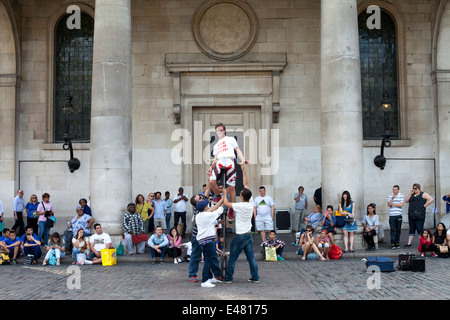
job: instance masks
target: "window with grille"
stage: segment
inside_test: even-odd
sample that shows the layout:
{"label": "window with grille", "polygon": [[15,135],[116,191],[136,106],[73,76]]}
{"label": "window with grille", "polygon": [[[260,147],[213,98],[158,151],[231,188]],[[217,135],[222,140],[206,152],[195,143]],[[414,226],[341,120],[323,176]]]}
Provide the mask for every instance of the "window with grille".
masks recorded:
{"label": "window with grille", "polygon": [[[66,23],[70,14],[63,16],[57,24],[55,29],[54,66],[54,142],[60,142],[64,141],[64,136],[66,132],[74,141],[83,142],[89,142],[90,138],[91,91],[92,75],[93,51],[94,19],[86,13],[81,12],[80,29],[69,29]],[[64,107],[68,96],[72,97],[71,103],[73,107],[69,113]]]}
{"label": "window with grille", "polygon": [[[367,14],[364,10],[358,17],[361,76],[363,131],[363,135],[365,140],[380,139],[387,131],[393,139],[400,137],[399,136],[398,82],[396,24],[389,14],[381,10],[381,29],[369,29],[367,26],[367,20],[373,13]],[[391,104],[390,110],[385,113],[380,106],[382,100],[384,91],[388,93]]]}

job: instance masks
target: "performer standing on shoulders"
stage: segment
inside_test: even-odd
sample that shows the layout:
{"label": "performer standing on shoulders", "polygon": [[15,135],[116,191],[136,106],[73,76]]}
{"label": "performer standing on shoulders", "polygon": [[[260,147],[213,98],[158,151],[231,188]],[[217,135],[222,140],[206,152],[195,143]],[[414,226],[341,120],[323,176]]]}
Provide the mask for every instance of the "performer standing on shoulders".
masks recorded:
{"label": "performer standing on shoulders", "polygon": [[[250,164],[244,157],[235,138],[226,136],[226,129],[224,123],[218,123],[215,127],[216,133],[219,138],[219,140],[214,147],[213,152],[214,156],[214,160],[208,171],[210,177],[211,191],[218,197],[217,202],[220,198],[220,191],[217,182],[222,168],[226,168],[226,183],[228,186],[228,192],[230,196],[230,202],[234,203],[236,194],[235,188],[237,172],[235,150],[237,156],[242,162],[244,164]],[[228,212],[228,217],[230,221],[234,220],[234,213],[232,208]]]}

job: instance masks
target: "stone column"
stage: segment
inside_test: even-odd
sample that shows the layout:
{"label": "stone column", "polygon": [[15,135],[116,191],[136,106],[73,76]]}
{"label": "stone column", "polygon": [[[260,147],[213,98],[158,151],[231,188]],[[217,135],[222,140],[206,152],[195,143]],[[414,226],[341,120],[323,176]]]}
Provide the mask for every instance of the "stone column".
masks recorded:
{"label": "stone column", "polygon": [[440,70],[433,73],[433,82],[435,82],[437,98],[437,108],[438,124],[439,128],[438,133],[438,139],[439,151],[437,159],[438,171],[438,182],[436,187],[438,192],[435,200],[436,206],[439,209],[440,217],[438,222],[443,222],[447,228],[450,224],[450,215],[445,214],[446,210],[446,206],[442,199],[443,196],[450,193],[450,170],[448,166],[448,159],[450,159],[450,122],[449,118],[450,110],[450,69]]}
{"label": "stone column", "polygon": [[330,204],[336,207],[344,190],[348,190],[356,204],[357,221],[362,217],[365,204],[363,204],[363,145],[360,66],[358,33],[357,10],[356,0],[321,0],[321,170],[322,178],[323,206]]}
{"label": "stone column", "polygon": [[131,186],[132,130],[131,126],[132,98],[131,36],[131,23],[130,0],[96,0],[95,15],[94,43],[92,89],[90,172],[90,196],[93,215],[97,222],[101,223],[104,231],[112,235],[122,234],[121,221],[128,203],[132,201]]}

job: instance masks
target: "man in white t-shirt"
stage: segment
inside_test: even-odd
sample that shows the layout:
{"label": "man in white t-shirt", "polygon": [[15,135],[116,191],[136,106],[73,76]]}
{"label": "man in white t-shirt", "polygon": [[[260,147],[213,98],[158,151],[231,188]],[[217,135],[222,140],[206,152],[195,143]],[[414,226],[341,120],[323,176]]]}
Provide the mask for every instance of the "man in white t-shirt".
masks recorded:
{"label": "man in white t-shirt", "polygon": [[251,278],[247,281],[254,283],[259,283],[259,278],[258,269],[253,251],[253,241],[251,231],[252,225],[251,221],[253,214],[253,205],[252,192],[249,190],[248,181],[243,162],[241,166],[243,174],[243,180],[244,188],[240,193],[241,202],[235,203],[228,201],[226,188],[224,189],[223,204],[229,208],[234,210],[235,214],[235,222],[236,234],[231,243],[227,271],[225,277],[225,283],[232,283],[235,265],[240,254],[244,249],[250,268]]}
{"label": "man in white t-shirt", "polygon": [[390,227],[391,249],[400,248],[399,243],[401,233],[402,221],[402,215],[403,213],[402,208],[404,204],[404,195],[399,192],[399,185],[394,185],[392,190],[393,192],[388,195],[387,200],[387,205],[389,208],[389,223]]}
{"label": "man in white t-shirt", "polygon": [[183,239],[185,236],[187,226],[186,225],[186,205],[189,200],[187,194],[184,193],[184,188],[180,187],[176,196],[173,201],[174,205],[174,226],[176,229],[180,218],[181,218],[183,225],[183,231],[181,235]]}
{"label": "man in white t-shirt", "polygon": [[259,191],[260,195],[254,199],[254,210],[255,226],[257,231],[260,231],[262,242],[266,241],[266,232],[273,230],[273,226],[274,212],[275,210],[273,198],[267,195],[266,194],[266,190],[264,186],[260,186]]}
{"label": "man in white t-shirt", "polygon": [[89,237],[90,251],[91,251],[86,260],[92,260],[92,264],[102,264],[101,251],[103,249],[107,249],[111,248],[111,240],[110,236],[102,231],[102,226],[98,223],[94,225],[95,232],[96,233]]}
{"label": "man in white t-shirt", "polygon": [[[238,158],[245,164],[249,163],[244,157],[235,138],[226,136],[226,129],[224,124],[220,123],[215,126],[216,135],[217,133],[219,140],[213,148],[214,160],[208,171],[208,175],[210,176],[211,186],[211,190],[219,199],[220,193],[217,182],[222,168],[226,168],[226,183],[229,189],[230,201],[234,202],[236,193],[235,189],[236,179],[236,160],[235,151]],[[233,208],[228,213],[228,217],[231,222],[234,219]]]}

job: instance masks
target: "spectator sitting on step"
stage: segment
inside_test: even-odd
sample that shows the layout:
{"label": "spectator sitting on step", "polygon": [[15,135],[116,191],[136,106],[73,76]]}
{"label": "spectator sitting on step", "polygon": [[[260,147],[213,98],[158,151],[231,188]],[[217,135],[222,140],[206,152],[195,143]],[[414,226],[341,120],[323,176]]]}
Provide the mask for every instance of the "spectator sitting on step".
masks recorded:
{"label": "spectator sitting on step", "polygon": [[328,253],[331,247],[330,240],[329,236],[328,238],[327,230],[322,230],[316,242],[316,245],[319,250],[326,260],[329,260]]}
{"label": "spectator sitting on step", "polygon": [[437,246],[433,243],[433,241],[431,233],[429,230],[423,230],[420,239],[418,250],[421,254],[421,258],[426,256],[426,252],[431,252],[433,257],[436,257]]}
{"label": "spectator sitting on step", "polygon": [[331,244],[334,244],[334,239],[333,235],[336,234],[336,228],[335,226],[336,222],[336,218],[334,215],[334,210],[332,205],[328,205],[325,214],[322,219],[322,228],[321,232],[325,230],[329,239]]}
{"label": "spectator sitting on step", "polygon": [[306,256],[310,253],[314,251],[319,257],[319,260],[323,260],[322,261],[326,260],[321,253],[314,242],[314,236],[313,232],[314,230],[312,226],[307,224],[305,232],[301,235],[300,242],[300,243],[302,247],[303,255],[301,259],[302,260],[306,260]]}
{"label": "spectator sitting on step", "polygon": [[46,246],[47,253],[44,259],[43,264],[44,266],[48,264],[50,258],[54,251],[57,260],[56,265],[60,265],[60,259],[64,257],[65,255],[65,242],[57,232],[56,232],[54,233],[53,233]]}
{"label": "spectator sitting on step", "polygon": [[304,224],[307,225],[311,225],[316,232],[320,232],[318,227],[319,225],[322,221],[322,214],[320,205],[317,205],[317,203],[314,207],[313,212],[304,219]]}
{"label": "spectator sitting on step", "polygon": [[77,255],[81,253],[85,254],[87,258],[87,255],[88,257],[90,252],[89,249],[89,243],[88,239],[85,235],[84,229],[80,228],[72,239],[73,248],[72,250],[72,254],[73,260],[72,264],[76,264],[77,260]]}
{"label": "spectator sitting on step", "polygon": [[373,202],[367,206],[367,213],[364,217],[362,222],[364,227],[363,233],[363,237],[365,241],[368,245],[368,247],[365,251],[370,251],[375,249],[374,236],[377,235],[379,226],[379,218],[377,214],[376,213],[376,206]]}
{"label": "spectator sitting on step", "polygon": [[174,259],[174,264],[176,264],[182,262],[181,258],[178,257],[180,257],[182,253],[182,249],[181,244],[182,238],[179,234],[177,229],[174,227],[172,227],[169,232],[168,237],[169,244],[167,249],[168,255]]}
{"label": "spectator sitting on step", "polygon": [[[40,246],[41,245],[40,241],[37,240],[37,235],[35,238],[32,233],[31,235],[30,233],[25,233],[24,235],[23,248],[24,256],[31,255],[33,255],[32,264],[36,264],[37,260],[41,257],[42,254]],[[32,226],[30,230],[33,230]]]}
{"label": "spectator sitting on step", "polygon": [[[145,250],[145,244],[148,239],[144,227],[144,221],[141,215],[136,212],[136,205],[133,203],[129,203],[127,206],[127,211],[124,215],[122,221],[122,228],[124,237],[125,245],[128,255],[133,255],[133,244],[136,244],[136,254],[143,254]],[[135,240],[133,243],[133,236],[139,236],[143,239]]]}
{"label": "spectator sitting on step", "polygon": [[72,234],[76,234],[81,227],[85,232],[86,236],[90,236],[90,227],[94,224],[95,220],[93,217],[85,213],[84,214],[83,207],[80,206],[76,207],[76,214],[72,220],[71,221]]}
{"label": "spectator sitting on step", "polygon": [[160,258],[159,261],[161,263],[163,263],[163,261],[168,245],[169,242],[167,236],[163,232],[163,230],[161,226],[157,226],[155,229],[155,233],[152,235],[148,241],[148,244],[150,248],[152,259],[152,264],[156,264],[156,257],[158,254]]}
{"label": "spectator sitting on step", "polygon": [[276,250],[277,256],[277,260],[280,261],[285,261],[282,257],[283,250],[285,245],[285,242],[277,238],[276,237],[276,233],[274,230],[270,230],[268,236],[264,242],[262,242],[260,246],[265,247],[274,247]]}
{"label": "spectator sitting on step", "polygon": [[109,234],[103,232],[102,226],[97,222],[94,226],[95,233],[89,237],[90,252],[86,259],[85,263],[89,264],[88,261],[92,261],[93,264],[102,264],[101,250],[106,249],[110,249],[112,244],[111,238]]}
{"label": "spectator sitting on step", "polygon": [[25,256],[24,251],[24,244],[26,241],[26,235],[32,235],[34,239],[39,240],[39,239],[38,235],[33,232],[34,230],[32,226],[26,226],[25,228],[25,232],[20,239],[22,243],[21,244],[21,251]]}
{"label": "spectator sitting on step", "polygon": [[447,236],[447,231],[445,226],[442,222],[438,224],[435,232],[432,238],[432,242],[437,248],[437,253],[441,252],[440,251],[440,247],[443,246],[445,246],[444,247],[448,245]]}
{"label": "spectator sitting on step", "polygon": [[2,245],[2,247],[9,255],[12,264],[15,264],[17,258],[20,254],[20,249],[21,241],[19,237],[17,237],[15,230],[11,229],[10,231],[9,229],[9,236],[2,241],[4,241],[4,245]]}

